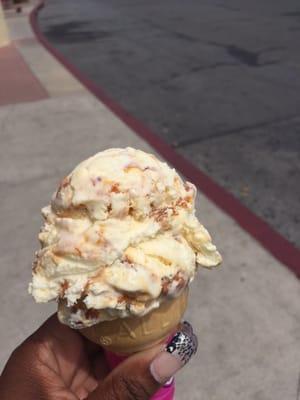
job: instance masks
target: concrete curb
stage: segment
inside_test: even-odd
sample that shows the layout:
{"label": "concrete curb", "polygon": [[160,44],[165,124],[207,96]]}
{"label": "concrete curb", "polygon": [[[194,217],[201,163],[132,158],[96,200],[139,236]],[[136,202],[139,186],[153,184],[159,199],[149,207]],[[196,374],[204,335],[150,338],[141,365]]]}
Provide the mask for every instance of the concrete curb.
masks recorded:
{"label": "concrete curb", "polygon": [[88,79],[58,51],[54,48],[41,31],[39,27],[37,19],[39,11],[44,7],[45,3],[42,0],[33,10],[30,15],[30,22],[33,30],[37,38],[42,45],[101,102],[106,106],[121,120],[148,143],[164,158],[190,180],[213,202],[221,209],[230,216],[246,231],[276,258],[292,271],[296,276],[300,277],[300,251],[264,221],[241,203],[231,194],[225,190],[195,166],[179,154],[156,134],[146,127],[139,121],[131,115],[112,99],[98,86]]}
{"label": "concrete curb", "polygon": [[0,48],[6,46],[10,43],[10,41],[7,28],[3,10],[1,0],[0,2]]}

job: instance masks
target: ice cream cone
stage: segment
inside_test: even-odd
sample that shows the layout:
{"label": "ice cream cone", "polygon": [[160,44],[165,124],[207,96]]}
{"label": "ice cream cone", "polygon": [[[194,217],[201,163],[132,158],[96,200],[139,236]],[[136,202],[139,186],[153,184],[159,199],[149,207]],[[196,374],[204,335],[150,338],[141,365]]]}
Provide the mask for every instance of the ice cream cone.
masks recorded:
{"label": "ice cream cone", "polygon": [[162,342],[175,330],[183,315],[187,305],[188,289],[185,289],[179,297],[171,300],[166,301],[157,309],[142,317],[133,317],[101,322],[88,328],[81,329],[79,332],[91,341],[98,344],[108,350],[114,353],[127,355],[132,353],[141,351],[151,347],[158,343]]}

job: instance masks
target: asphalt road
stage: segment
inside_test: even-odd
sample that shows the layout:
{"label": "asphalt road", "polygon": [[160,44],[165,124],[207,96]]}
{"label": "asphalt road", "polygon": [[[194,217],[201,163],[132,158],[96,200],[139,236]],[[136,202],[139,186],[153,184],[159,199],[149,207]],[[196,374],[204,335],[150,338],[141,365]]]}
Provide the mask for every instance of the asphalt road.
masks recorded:
{"label": "asphalt road", "polygon": [[300,0],[253,0],[242,3],[238,0],[172,0],[156,1],[138,0],[49,0],[40,15],[40,22],[42,29],[52,44],[58,49],[88,77],[101,87],[127,110],[151,128],[220,184],[236,196],[248,207],[271,224],[278,231],[296,245],[300,244],[299,216],[300,212],[300,55]]}

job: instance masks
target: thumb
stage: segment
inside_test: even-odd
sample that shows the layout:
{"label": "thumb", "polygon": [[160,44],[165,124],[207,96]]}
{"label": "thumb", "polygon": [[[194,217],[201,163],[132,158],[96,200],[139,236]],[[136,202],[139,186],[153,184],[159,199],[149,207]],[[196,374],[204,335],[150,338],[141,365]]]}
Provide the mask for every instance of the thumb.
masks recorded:
{"label": "thumb", "polygon": [[185,322],[181,325],[181,329],[175,334],[167,345],[160,345],[146,351],[138,353],[130,357],[117,367],[106,377],[104,381],[100,382],[97,388],[88,398],[88,400],[149,400],[161,386],[173,377],[177,371],[183,367],[197,351],[197,339],[193,332],[191,325]]}

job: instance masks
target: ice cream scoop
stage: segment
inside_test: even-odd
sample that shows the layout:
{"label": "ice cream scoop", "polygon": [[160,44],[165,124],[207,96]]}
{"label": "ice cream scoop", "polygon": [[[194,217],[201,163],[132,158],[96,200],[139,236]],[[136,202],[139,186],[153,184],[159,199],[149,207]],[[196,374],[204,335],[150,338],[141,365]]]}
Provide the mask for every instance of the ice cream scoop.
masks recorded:
{"label": "ice cream scoop", "polygon": [[87,328],[102,322],[122,318],[143,317],[166,302],[179,297],[193,280],[197,266],[210,267],[218,265],[221,261],[221,256],[212,242],[209,234],[195,216],[195,203],[196,189],[194,185],[181,179],[177,172],[151,154],[131,148],[111,149],[99,153],[79,164],[60,184],[52,199],[51,204],[42,210],[45,222],[39,235],[41,248],[36,254],[33,269],[33,275],[29,290],[38,303],[58,299],[61,305],[59,315],[61,322],[77,329]]}

